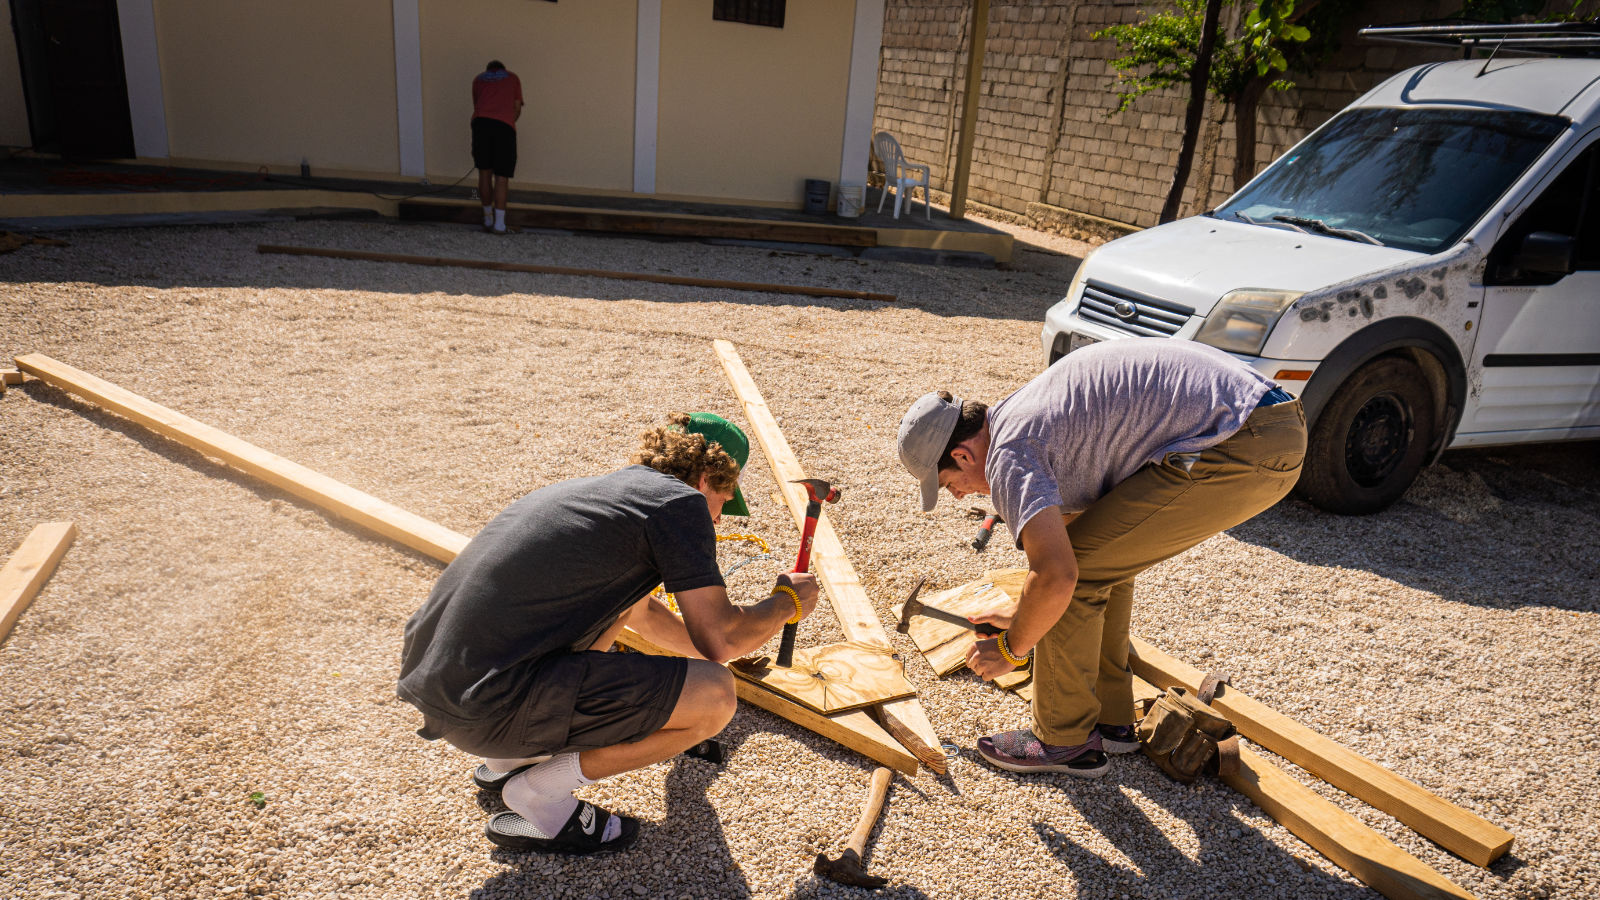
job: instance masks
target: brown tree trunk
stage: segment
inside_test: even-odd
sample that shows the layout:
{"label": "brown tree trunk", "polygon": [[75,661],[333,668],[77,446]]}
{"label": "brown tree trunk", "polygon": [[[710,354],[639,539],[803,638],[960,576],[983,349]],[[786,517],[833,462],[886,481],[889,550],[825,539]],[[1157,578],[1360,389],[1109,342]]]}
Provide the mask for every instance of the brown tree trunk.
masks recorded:
{"label": "brown tree trunk", "polygon": [[1191,74],[1191,91],[1186,112],[1184,130],[1172,183],[1159,217],[1158,223],[1168,223],[1176,218],[1191,167],[1202,119],[1221,4],[1221,0],[1207,0],[1196,58]]}
{"label": "brown tree trunk", "polygon": [[1270,83],[1267,78],[1256,78],[1247,83],[1235,102],[1235,131],[1236,153],[1232,176],[1233,190],[1237,191],[1256,174],[1255,154],[1257,131],[1257,109],[1260,101]]}

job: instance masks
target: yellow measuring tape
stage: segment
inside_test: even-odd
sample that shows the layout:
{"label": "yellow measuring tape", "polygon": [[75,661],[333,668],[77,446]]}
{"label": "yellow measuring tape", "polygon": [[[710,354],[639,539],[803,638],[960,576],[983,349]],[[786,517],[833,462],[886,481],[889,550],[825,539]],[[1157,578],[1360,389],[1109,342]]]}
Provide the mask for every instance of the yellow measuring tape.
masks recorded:
{"label": "yellow measuring tape", "polygon": [[[726,577],[745,565],[758,559],[771,558],[770,547],[764,539],[754,534],[728,534],[716,536],[717,543],[728,541],[740,541],[753,544],[759,548],[759,552],[736,564],[723,574]],[[666,604],[674,613],[681,614],[674,594],[665,592],[663,585],[659,585],[651,592],[653,596],[661,596]]]}

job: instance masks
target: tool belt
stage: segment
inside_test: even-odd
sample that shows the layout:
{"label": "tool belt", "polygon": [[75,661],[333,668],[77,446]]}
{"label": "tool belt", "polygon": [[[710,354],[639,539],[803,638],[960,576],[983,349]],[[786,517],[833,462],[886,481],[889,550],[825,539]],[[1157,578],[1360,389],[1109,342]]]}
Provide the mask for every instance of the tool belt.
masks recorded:
{"label": "tool belt", "polygon": [[1235,774],[1239,769],[1239,740],[1235,726],[1209,704],[1219,686],[1226,681],[1226,676],[1207,675],[1198,696],[1178,687],[1169,688],[1161,697],[1144,700],[1144,713],[1137,726],[1143,752],[1171,777],[1182,783],[1191,783],[1203,772],[1224,776]]}

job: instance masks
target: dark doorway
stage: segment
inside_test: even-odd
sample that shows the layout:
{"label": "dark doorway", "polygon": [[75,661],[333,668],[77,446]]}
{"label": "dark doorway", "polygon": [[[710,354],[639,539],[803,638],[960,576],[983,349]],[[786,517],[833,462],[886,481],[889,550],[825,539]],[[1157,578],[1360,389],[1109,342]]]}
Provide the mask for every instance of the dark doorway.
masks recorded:
{"label": "dark doorway", "polygon": [[34,149],[76,158],[132,158],[135,154],[128,101],[116,0],[10,0],[11,10]]}

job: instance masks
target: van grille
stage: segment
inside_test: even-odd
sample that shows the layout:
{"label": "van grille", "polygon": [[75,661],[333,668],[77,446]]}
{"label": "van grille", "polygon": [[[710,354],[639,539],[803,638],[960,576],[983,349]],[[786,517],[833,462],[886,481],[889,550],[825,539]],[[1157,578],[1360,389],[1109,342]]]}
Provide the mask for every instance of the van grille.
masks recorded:
{"label": "van grille", "polygon": [[[1084,288],[1077,315],[1084,319],[1139,336],[1172,337],[1194,313],[1193,308],[1141,295],[1090,280]],[[1124,314],[1118,315],[1119,303]]]}

